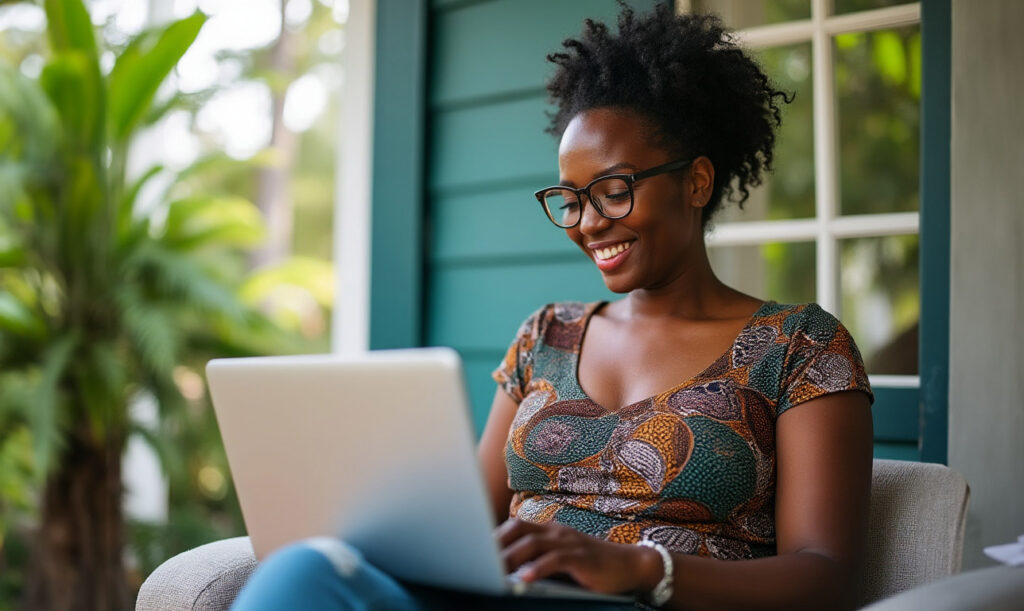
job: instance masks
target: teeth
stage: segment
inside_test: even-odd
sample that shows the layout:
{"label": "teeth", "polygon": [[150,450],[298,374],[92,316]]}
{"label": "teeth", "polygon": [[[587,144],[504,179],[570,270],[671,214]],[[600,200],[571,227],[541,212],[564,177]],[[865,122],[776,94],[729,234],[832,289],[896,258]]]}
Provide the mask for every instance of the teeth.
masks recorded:
{"label": "teeth", "polygon": [[594,252],[596,257],[600,260],[606,260],[630,248],[632,242],[625,242],[601,249],[596,249]]}

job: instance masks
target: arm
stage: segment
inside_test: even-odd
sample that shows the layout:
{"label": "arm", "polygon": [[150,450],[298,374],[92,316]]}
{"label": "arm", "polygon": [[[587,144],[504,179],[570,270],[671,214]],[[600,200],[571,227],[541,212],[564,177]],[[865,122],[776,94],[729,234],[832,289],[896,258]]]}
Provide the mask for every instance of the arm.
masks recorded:
{"label": "arm", "polygon": [[[871,414],[867,398],[862,392],[844,392],[815,399],[787,410],[777,421],[777,476],[776,527],[778,556],[746,561],[723,561],[674,553],[674,595],[664,607],[673,609],[784,608],[850,608],[865,536],[870,487],[872,440]],[[526,579],[540,579],[555,573],[567,573],[584,586],[605,592],[650,591],[662,577],[661,556],[649,548],[609,543],[575,533],[565,527],[509,521],[499,531],[510,571],[529,561],[533,564]]]}
{"label": "arm", "polygon": [[508,476],[505,461],[505,445],[518,405],[513,398],[499,387],[496,391],[486,425],[478,446],[478,458],[482,467],[486,485],[496,520],[499,524],[508,518],[509,509],[513,494],[508,485]]}

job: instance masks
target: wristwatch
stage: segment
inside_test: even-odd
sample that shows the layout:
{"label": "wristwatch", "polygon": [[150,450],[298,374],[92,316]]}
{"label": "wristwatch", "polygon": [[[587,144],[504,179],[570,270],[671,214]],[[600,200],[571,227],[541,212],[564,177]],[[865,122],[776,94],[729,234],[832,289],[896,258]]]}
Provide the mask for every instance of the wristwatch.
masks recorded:
{"label": "wristwatch", "polygon": [[662,559],[664,571],[663,577],[650,593],[644,596],[644,602],[654,607],[659,607],[665,604],[671,597],[673,593],[673,561],[671,555],[663,545],[648,539],[639,541],[638,545],[655,549],[660,555]]}

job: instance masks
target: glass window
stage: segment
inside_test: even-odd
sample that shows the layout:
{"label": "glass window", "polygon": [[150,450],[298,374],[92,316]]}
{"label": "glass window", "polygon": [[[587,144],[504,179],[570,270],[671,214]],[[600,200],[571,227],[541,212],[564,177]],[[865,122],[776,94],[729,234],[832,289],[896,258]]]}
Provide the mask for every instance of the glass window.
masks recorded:
{"label": "glass window", "polygon": [[734,29],[743,29],[776,23],[797,20],[811,19],[811,0],[775,0],[766,2],[749,0],[692,0],[691,9],[696,12],[712,12],[721,16],[724,22]]}
{"label": "glass window", "polygon": [[815,216],[814,136],[813,131],[813,92],[811,76],[812,60],[810,42],[793,45],[764,49],[756,52],[756,57],[778,88],[795,95],[792,103],[783,106],[783,121],[777,137],[774,161],[775,172],[766,175],[764,184],[753,192],[742,210],[733,204],[724,206],[716,220],[722,221],[806,218]]}
{"label": "glass window", "polygon": [[[738,30],[788,22],[801,22],[791,27],[763,28],[747,40],[758,47],[751,50],[779,88],[797,93],[795,101],[786,107],[775,150],[775,170],[751,196],[743,211],[727,204],[716,219],[709,252],[713,268],[725,282],[747,293],[784,302],[816,301],[844,321],[860,345],[869,374],[917,376],[917,330],[920,311],[917,214],[919,207],[921,56],[920,24],[913,10],[895,10],[890,24],[857,18],[857,12],[909,3],[878,0],[838,0],[822,3],[789,1],[693,0],[691,9],[719,11],[728,26]],[[808,22],[812,9],[829,11]],[[826,69],[815,71],[815,62],[827,62]],[[828,75],[828,81],[815,81],[815,74]],[[793,223],[801,219],[817,219],[817,223]]]}
{"label": "glass window", "polygon": [[802,303],[815,301],[815,242],[772,242],[758,245],[714,247],[708,249],[712,267],[723,282],[746,293],[759,297],[773,299],[781,303]]}
{"label": "glass window", "polygon": [[907,28],[842,34],[834,38],[840,181],[840,209],[842,214],[877,213],[918,210],[921,70],[921,39],[919,25]]}
{"label": "glass window", "polygon": [[888,7],[908,4],[907,0],[834,0],[835,14],[842,14]]}
{"label": "glass window", "polygon": [[841,240],[840,245],[840,271],[843,321],[856,339],[869,372],[875,374],[918,375],[918,325],[920,314],[919,275],[919,240],[917,235],[904,235]]}

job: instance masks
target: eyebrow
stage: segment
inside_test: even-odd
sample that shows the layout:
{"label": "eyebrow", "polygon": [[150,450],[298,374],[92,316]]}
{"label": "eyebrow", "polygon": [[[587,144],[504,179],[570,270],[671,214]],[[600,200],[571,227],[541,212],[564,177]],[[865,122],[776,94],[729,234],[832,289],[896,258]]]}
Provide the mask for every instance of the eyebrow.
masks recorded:
{"label": "eyebrow", "polygon": [[[635,171],[638,169],[635,165],[629,163],[621,162],[607,167],[599,171],[592,175],[591,180],[594,180],[603,176],[615,173],[618,170],[627,169]],[[563,180],[558,183],[561,186],[573,187],[575,185],[570,181]]]}

